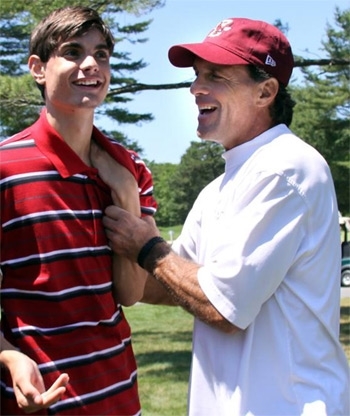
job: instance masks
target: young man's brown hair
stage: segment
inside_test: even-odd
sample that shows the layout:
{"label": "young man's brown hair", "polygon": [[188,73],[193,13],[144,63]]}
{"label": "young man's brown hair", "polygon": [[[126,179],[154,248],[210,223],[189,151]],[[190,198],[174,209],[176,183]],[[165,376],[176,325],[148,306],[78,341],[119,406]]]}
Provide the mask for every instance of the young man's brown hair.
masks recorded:
{"label": "young man's brown hair", "polygon": [[[88,7],[76,6],[66,7],[55,10],[39,23],[32,33],[29,46],[29,55],[37,55],[43,63],[47,62],[58,46],[60,44],[73,37],[80,36],[93,28],[95,28],[100,31],[105,39],[110,55],[113,53],[115,43],[114,38],[110,30],[105,24],[99,15],[95,10]],[[45,99],[44,92],[44,86],[37,84],[43,98]]]}

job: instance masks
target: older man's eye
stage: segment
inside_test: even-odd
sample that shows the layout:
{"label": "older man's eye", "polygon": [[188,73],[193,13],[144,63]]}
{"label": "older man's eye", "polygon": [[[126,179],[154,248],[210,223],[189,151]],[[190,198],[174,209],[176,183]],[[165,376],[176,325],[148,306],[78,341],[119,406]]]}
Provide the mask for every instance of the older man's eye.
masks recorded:
{"label": "older man's eye", "polygon": [[222,76],[215,72],[214,72],[210,74],[210,78],[215,79],[221,79],[222,77]]}

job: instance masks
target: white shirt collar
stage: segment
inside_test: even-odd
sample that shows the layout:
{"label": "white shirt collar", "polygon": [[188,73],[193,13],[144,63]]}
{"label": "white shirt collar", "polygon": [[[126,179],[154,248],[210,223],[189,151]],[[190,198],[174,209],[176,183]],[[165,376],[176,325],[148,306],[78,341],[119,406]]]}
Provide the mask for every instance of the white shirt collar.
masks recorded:
{"label": "white shirt collar", "polygon": [[225,168],[225,172],[231,171],[236,169],[246,161],[250,158],[253,153],[264,145],[269,143],[277,137],[283,134],[290,133],[290,131],[285,124],[280,124],[275,126],[249,141],[248,141],[225,152],[222,156],[225,160],[226,163]]}

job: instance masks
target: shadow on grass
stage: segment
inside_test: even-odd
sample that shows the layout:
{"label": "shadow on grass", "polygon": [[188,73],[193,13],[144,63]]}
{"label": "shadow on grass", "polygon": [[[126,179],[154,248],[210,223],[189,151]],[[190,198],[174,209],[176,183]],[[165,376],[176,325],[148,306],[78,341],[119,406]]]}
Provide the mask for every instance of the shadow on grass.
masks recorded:
{"label": "shadow on grass", "polygon": [[[141,331],[134,331],[133,336],[133,342],[134,348],[138,343],[143,344],[142,351],[135,351],[136,358],[138,367],[143,369],[143,373],[150,377],[163,378],[173,382],[187,382],[189,374],[191,361],[191,349],[192,331],[175,331],[169,332],[149,330],[143,330]],[[143,342],[146,338],[149,343],[147,348]]]}
{"label": "shadow on grass", "polygon": [[189,374],[191,361],[191,351],[154,351],[152,352],[136,354],[136,358],[138,367],[143,369],[144,374],[147,374],[147,377],[157,377],[177,382],[187,382]]}
{"label": "shadow on grass", "polygon": [[132,332],[133,343],[138,342],[142,342],[145,338],[153,337],[151,338],[158,339],[160,343],[162,339],[166,339],[166,342],[192,342],[192,331],[175,331],[167,332],[161,331],[147,330],[141,331],[137,330]]}

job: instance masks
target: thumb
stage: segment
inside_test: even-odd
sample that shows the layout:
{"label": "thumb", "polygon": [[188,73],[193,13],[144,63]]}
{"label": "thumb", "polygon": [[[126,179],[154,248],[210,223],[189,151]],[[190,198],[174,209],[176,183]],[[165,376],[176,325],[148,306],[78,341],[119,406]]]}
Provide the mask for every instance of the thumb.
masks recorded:
{"label": "thumb", "polygon": [[18,384],[15,385],[15,389],[14,390],[17,402],[20,408],[26,408],[26,407],[34,404],[39,406],[43,404],[43,399],[40,393],[32,384],[26,383],[27,384],[21,386]]}
{"label": "thumb", "polygon": [[117,220],[126,213],[128,212],[116,205],[110,205],[112,206],[108,206],[105,210],[105,215],[106,215],[111,218]]}

